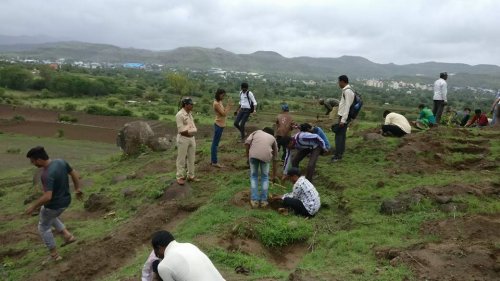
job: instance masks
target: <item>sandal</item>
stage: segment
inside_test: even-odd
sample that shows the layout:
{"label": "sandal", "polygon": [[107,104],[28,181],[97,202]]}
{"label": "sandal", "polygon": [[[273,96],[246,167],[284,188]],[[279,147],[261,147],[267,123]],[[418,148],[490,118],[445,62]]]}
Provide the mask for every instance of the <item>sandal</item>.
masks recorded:
{"label": "sandal", "polygon": [[77,240],[72,234],[71,237],[69,239],[65,240],[65,242],[61,244],[61,247],[64,247],[77,241]]}
{"label": "sandal", "polygon": [[49,255],[49,257],[41,263],[43,264],[41,265],[45,265],[53,262],[57,262],[62,260],[64,258],[58,254],[54,255],[56,256]]}

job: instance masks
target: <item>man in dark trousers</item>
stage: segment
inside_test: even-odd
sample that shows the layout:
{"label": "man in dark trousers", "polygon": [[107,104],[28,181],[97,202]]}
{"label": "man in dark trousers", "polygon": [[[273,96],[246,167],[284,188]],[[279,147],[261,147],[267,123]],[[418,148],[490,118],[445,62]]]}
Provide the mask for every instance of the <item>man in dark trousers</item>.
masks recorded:
{"label": "man in dark trousers", "polygon": [[73,182],[77,199],[82,200],[83,194],[80,188],[79,177],[78,173],[63,159],[57,159],[51,160],[43,147],[38,146],[31,149],[26,155],[34,166],[43,169],[41,180],[43,187],[43,195],[32,205],[26,209],[25,213],[29,215],[40,208],[38,229],[41,236],[50,253],[50,257],[48,261],[58,261],[63,258],[58,254],[54,238],[52,231],[52,227],[63,236],[65,241],[62,246],[75,242],[76,238],[66,229],[59,217],[70,204],[71,200],[68,175],[70,176]]}
{"label": "man in dark trousers", "polygon": [[434,82],[434,93],[433,100],[434,104],[433,109],[432,111],[436,119],[436,124],[440,124],[441,117],[444,109],[445,105],[447,105],[447,84],[446,79],[447,81],[448,76],[446,72],[442,72],[444,73],[440,73],[440,78]]}
{"label": "man in dark trousers", "polygon": [[342,91],[341,99],[339,104],[338,115],[338,123],[333,126],[333,130],[335,134],[335,152],[330,162],[336,162],[342,159],[343,155],[345,151],[346,133],[349,122],[351,121],[349,117],[349,111],[352,104],[354,102],[355,94],[350,85],[349,84],[349,80],[346,75],[342,75],[338,77],[338,84]]}
{"label": "man in dark trousers", "polygon": [[248,83],[245,82],[241,84],[240,98],[238,110],[235,112],[236,118],[234,122],[234,126],[240,131],[240,142],[244,143],[245,139],[245,125],[251,113],[256,113],[257,102],[255,98],[253,93],[247,88],[249,88]]}

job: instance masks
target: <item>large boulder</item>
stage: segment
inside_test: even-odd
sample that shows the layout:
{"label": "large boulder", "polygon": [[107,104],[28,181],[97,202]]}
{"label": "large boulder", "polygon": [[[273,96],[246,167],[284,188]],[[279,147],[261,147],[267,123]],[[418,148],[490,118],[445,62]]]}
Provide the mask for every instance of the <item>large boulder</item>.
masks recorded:
{"label": "large boulder", "polygon": [[117,145],[123,150],[125,154],[132,155],[136,155],[140,153],[143,147],[147,145],[149,141],[154,135],[154,133],[149,124],[143,121],[134,121],[126,124],[124,126],[119,132],[117,138]]}
{"label": "large boulder", "polygon": [[154,151],[165,151],[172,147],[173,143],[173,139],[168,135],[167,135],[163,137],[156,137],[154,136],[149,139],[147,144],[150,149]]}

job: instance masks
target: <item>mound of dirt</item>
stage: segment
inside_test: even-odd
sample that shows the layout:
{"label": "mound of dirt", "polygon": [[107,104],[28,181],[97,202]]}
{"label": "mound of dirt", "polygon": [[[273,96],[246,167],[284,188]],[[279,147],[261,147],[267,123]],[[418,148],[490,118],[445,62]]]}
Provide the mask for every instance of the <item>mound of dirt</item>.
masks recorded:
{"label": "mound of dirt", "polygon": [[84,207],[85,209],[90,212],[103,211],[110,211],[112,206],[114,203],[114,201],[106,196],[102,194],[98,193],[92,193],[86,201],[85,200]]}

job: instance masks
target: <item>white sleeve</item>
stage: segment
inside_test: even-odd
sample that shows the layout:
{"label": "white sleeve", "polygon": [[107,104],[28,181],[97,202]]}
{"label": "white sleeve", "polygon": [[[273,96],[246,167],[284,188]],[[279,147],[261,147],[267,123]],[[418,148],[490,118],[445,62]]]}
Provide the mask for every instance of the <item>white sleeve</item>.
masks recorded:
{"label": "white sleeve", "polygon": [[447,82],[444,82],[441,87],[442,87],[442,92],[441,90],[443,99],[446,103],[447,99]]}
{"label": "white sleeve", "polygon": [[[350,107],[352,104],[354,100],[354,94],[353,90],[349,88],[350,89],[346,89],[344,96],[345,102],[344,111],[341,120],[342,123],[345,123],[347,120],[349,113]],[[349,91],[349,95],[348,93]]]}
{"label": "white sleeve", "polygon": [[255,99],[254,95],[250,90],[249,92],[249,96],[251,100],[255,107],[256,107],[257,103],[256,99]]}
{"label": "white sleeve", "polygon": [[156,255],[155,254],[153,250],[148,257],[148,258],[143,266],[142,272],[141,281],[151,281],[153,277],[152,265],[153,261],[157,259]]}

